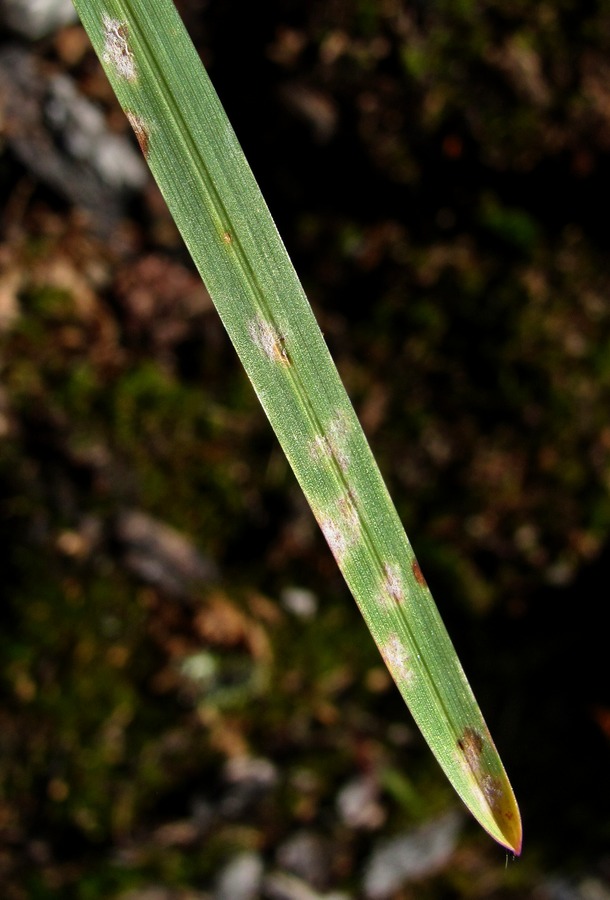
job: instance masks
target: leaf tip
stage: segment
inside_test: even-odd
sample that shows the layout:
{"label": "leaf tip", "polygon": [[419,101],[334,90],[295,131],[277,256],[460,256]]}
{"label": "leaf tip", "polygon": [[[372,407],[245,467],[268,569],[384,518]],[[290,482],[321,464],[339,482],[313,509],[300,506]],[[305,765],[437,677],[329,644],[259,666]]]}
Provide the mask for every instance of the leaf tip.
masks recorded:
{"label": "leaf tip", "polygon": [[475,816],[492,837],[516,856],[521,855],[522,843],[522,825],[519,809],[511,786],[497,754],[489,733],[483,734],[475,728],[467,726],[457,741],[457,747],[465,764],[472,775],[477,786],[478,802],[471,808]]}

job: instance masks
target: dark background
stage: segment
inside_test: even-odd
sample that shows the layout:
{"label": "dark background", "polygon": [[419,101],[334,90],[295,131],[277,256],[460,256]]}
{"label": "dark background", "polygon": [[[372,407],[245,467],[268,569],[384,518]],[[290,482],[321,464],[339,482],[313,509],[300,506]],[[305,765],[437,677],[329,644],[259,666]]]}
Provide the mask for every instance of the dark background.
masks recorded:
{"label": "dark background", "polygon": [[[610,187],[610,11],[605,3],[490,0],[271,2],[264,4],[186,0],[179,5],[293,258],[511,777],[524,819],[524,855],[513,865],[465,815],[443,852],[409,870],[405,862],[422,827],[428,849],[446,826],[445,812],[460,809],[389,680],[157,192],[131,157],[133,139],[81,29],[73,23],[34,38],[9,28],[0,53],[2,235],[0,247],[0,528],[1,541],[0,878],[8,898],[330,897],[610,898],[610,699],[606,618],[610,520],[610,287],[607,210]],[[394,886],[375,895],[366,876],[385,840],[405,838]],[[109,156],[125,180],[115,184],[94,155],[109,135],[120,142]],[[91,108],[102,111],[101,132],[87,138]],[[253,890],[242,895],[226,883],[238,871]]]}

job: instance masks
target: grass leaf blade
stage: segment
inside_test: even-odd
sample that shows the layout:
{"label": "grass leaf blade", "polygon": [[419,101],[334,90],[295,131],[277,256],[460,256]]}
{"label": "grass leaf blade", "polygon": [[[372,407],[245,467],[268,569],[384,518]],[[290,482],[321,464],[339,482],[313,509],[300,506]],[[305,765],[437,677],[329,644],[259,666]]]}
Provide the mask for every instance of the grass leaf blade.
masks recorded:
{"label": "grass leaf blade", "polygon": [[492,837],[517,854],[521,850],[521,826],[518,808],[505,771],[436,608],[305,295],[223,108],[170,0],[75,0],[75,5],[247,373],[387,665],[430,747],[462,800]]}

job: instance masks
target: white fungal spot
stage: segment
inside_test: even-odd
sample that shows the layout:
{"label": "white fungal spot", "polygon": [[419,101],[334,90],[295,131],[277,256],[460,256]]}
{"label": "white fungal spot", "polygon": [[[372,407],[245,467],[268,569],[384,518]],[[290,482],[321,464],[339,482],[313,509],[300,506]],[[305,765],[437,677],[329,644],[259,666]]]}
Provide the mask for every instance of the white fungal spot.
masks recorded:
{"label": "white fungal spot", "polygon": [[113,66],[119,76],[129,81],[135,81],[137,77],[137,71],[134,57],[128,42],[128,31],[127,24],[104,14],[103,20],[104,30],[104,44],[103,61]]}
{"label": "white fungal spot", "polygon": [[385,644],[380,648],[384,660],[388,668],[397,681],[407,682],[411,682],[413,678],[413,671],[409,663],[410,656],[397,634],[393,633]]}
{"label": "white fungal spot", "polygon": [[328,431],[328,440],[333,454],[343,472],[347,470],[350,460],[345,445],[346,439],[349,433],[349,422],[345,414],[339,414],[330,424]]}
{"label": "white fungal spot", "polygon": [[342,559],[349,546],[346,534],[345,533],[338,522],[330,518],[320,520],[320,526],[333,555],[338,560]]}
{"label": "white fungal spot", "polygon": [[347,495],[338,501],[336,514],[332,516],[321,515],[318,520],[328,544],[337,561],[341,562],[347,551],[355,545],[360,538],[361,524],[358,514],[351,497]]}
{"label": "white fungal spot", "polygon": [[326,438],[322,435],[317,435],[310,443],[310,455],[313,460],[317,461],[328,460],[331,456],[331,451]]}
{"label": "white fungal spot", "polygon": [[380,603],[387,608],[394,604],[398,605],[403,603],[406,599],[404,587],[399,568],[397,566],[386,563],[384,566],[384,576],[381,587],[380,596]]}
{"label": "white fungal spot", "polygon": [[334,459],[344,474],[349,466],[350,458],[345,447],[345,439],[348,433],[349,425],[346,415],[340,414],[329,425],[325,434],[318,435],[311,443],[310,455],[315,461],[326,461]]}
{"label": "white fungal spot", "polygon": [[284,343],[284,339],[273,325],[260,317],[249,322],[248,329],[251,338],[255,344],[270,360],[288,365],[290,362]]}

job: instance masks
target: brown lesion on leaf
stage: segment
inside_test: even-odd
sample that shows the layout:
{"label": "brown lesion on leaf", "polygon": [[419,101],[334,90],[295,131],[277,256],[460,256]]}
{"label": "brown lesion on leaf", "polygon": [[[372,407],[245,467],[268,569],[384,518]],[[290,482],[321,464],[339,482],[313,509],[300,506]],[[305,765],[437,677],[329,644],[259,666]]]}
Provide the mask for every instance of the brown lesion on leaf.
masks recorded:
{"label": "brown lesion on leaf", "polygon": [[281,362],[286,365],[291,365],[292,361],[289,355],[286,345],[286,341],[284,336],[278,333],[278,342],[276,350],[276,354]]}
{"label": "brown lesion on leaf", "polygon": [[463,735],[457,740],[457,745],[471,768],[475,770],[479,768],[480,760],[484,747],[484,741],[482,735],[476,730],[468,726],[464,730]]}
{"label": "brown lesion on leaf", "polygon": [[231,245],[233,240],[231,233],[228,231],[224,231],[222,235],[222,241],[227,245]]}
{"label": "brown lesion on leaf", "polygon": [[514,818],[513,813],[510,809],[507,809],[504,803],[504,795],[501,781],[497,776],[485,775],[482,780],[482,790],[486,800],[497,818],[503,818],[509,822]]}
{"label": "brown lesion on leaf", "polygon": [[137,113],[130,111],[126,111],[126,115],[133,130],[144,157],[148,160],[150,136],[150,130],[142,118]]}
{"label": "brown lesion on leaf", "polygon": [[412,569],[413,575],[417,583],[423,587],[428,586],[425,577],[424,577],[418,562],[415,558],[412,564]]}
{"label": "brown lesion on leaf", "polygon": [[508,823],[512,823],[515,818],[515,813],[507,801],[502,778],[487,771],[481,760],[485,747],[485,739],[480,732],[471,727],[466,727],[462,735],[457,741],[457,746],[464,760],[474,777],[485,800],[497,821],[503,820]]}

